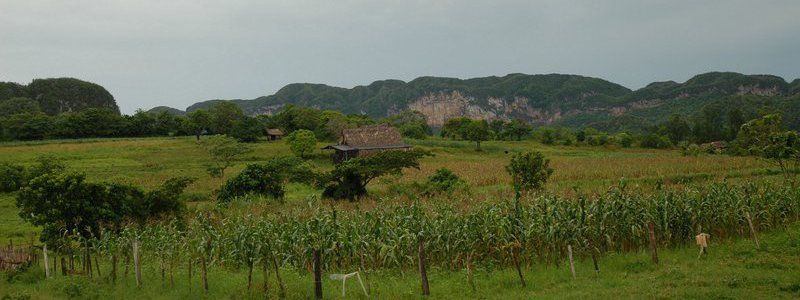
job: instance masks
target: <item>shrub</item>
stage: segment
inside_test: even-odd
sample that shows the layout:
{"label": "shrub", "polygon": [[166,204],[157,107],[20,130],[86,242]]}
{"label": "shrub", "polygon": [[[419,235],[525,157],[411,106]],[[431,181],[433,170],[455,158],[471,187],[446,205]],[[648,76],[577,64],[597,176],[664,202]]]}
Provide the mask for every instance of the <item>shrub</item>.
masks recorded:
{"label": "shrub", "polygon": [[549,165],[550,160],[544,157],[541,152],[535,151],[534,152],[518,153],[513,155],[510,164],[506,166],[506,170],[512,176],[512,184],[515,190],[518,199],[522,191],[531,190],[539,190],[543,188],[549,177],[554,171]]}
{"label": "shrub", "polygon": [[18,190],[24,183],[26,179],[25,169],[23,166],[9,163],[2,163],[0,166],[0,192],[12,192]]}
{"label": "shrub", "polygon": [[701,147],[696,144],[692,143],[693,144],[685,145],[681,145],[681,152],[683,156],[697,156],[703,153],[705,151]]}
{"label": "shrub", "polygon": [[300,158],[304,158],[306,154],[312,153],[316,146],[317,140],[313,132],[309,130],[301,129],[302,130],[297,130],[288,135],[286,139],[292,152]]}
{"label": "shrub", "polygon": [[40,156],[36,158],[36,163],[29,169],[28,176],[27,180],[33,179],[40,176],[44,174],[55,174],[64,172],[66,170],[66,166],[62,160],[58,158],[52,156],[48,156]]}
{"label": "shrub", "polygon": [[261,195],[278,199],[282,199],[285,193],[285,184],[287,181],[302,182],[308,182],[313,181],[314,175],[311,166],[307,163],[296,157],[290,156],[282,156],[273,158],[265,164],[248,164],[243,171],[235,177],[227,181],[217,192],[217,200],[220,202],[229,202],[237,197],[253,194]]}
{"label": "shrub", "polygon": [[667,149],[672,146],[670,139],[666,136],[662,136],[655,134],[647,134],[642,136],[640,143],[640,146],[644,148]]}
{"label": "shrub", "polygon": [[454,173],[450,170],[445,168],[437,169],[434,174],[428,177],[424,183],[418,186],[421,193],[431,195],[429,194],[446,193],[451,193],[460,188],[466,187],[466,182],[461,179]]}

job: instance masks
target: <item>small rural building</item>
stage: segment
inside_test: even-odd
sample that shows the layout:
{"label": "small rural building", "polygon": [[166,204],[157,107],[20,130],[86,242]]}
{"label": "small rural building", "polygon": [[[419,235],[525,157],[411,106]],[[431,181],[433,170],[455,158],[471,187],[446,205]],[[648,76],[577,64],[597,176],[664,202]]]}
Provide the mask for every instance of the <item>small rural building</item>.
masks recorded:
{"label": "small rural building", "polygon": [[284,134],[280,129],[275,128],[273,129],[266,129],[266,136],[269,138],[267,139],[273,141],[276,140],[280,140]]}
{"label": "small rural building", "polygon": [[322,149],[333,149],[335,152],[333,158],[334,163],[339,163],[355,157],[363,156],[367,156],[384,151],[395,150],[405,150],[410,149],[413,145],[406,144],[399,130],[396,128],[387,124],[381,124],[356,128],[344,129],[339,143],[334,145],[329,145]]}

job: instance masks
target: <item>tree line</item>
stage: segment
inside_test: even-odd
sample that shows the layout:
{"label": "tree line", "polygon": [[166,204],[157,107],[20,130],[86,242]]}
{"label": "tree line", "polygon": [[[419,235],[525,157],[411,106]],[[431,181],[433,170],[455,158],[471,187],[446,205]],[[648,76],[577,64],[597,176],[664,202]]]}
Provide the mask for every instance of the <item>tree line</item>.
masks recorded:
{"label": "tree line", "polygon": [[340,112],[288,105],[272,116],[262,115],[255,117],[246,116],[238,106],[229,102],[220,102],[207,109],[198,109],[181,116],[168,111],[154,112],[147,112],[140,110],[131,115],[120,114],[114,109],[90,108],[76,112],[66,112],[51,116],[39,110],[37,102],[27,98],[14,98],[0,102],[0,140],[19,140],[23,141],[50,139],[167,136],[196,136],[198,140],[202,135],[215,134],[229,135],[243,142],[253,142],[263,135],[266,128],[281,128],[286,134],[299,130],[307,130],[313,132],[318,139],[330,141],[337,140],[344,129],[379,123],[388,123],[399,128],[406,137],[421,139],[431,135],[432,131],[424,115],[418,112],[404,112],[382,119],[377,120],[363,114],[346,115]]}

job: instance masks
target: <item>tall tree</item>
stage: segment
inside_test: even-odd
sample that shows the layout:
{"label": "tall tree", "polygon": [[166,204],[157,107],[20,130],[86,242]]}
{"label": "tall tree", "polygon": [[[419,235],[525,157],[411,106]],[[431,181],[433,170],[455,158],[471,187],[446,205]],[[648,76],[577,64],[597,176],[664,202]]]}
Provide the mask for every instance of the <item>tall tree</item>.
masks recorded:
{"label": "tall tree", "polygon": [[488,123],[484,120],[476,120],[467,125],[466,130],[467,138],[471,141],[476,143],[476,151],[481,151],[481,142],[489,140],[491,137],[491,132],[489,129]]}
{"label": "tall tree", "polygon": [[194,134],[197,140],[200,140],[200,137],[203,132],[211,127],[212,122],[211,115],[207,110],[199,109],[188,113],[183,125],[186,131]]}
{"label": "tall tree", "polygon": [[211,116],[211,130],[217,134],[229,134],[235,121],[243,117],[244,115],[241,109],[234,103],[227,101],[223,101],[216,104],[210,108],[209,112]]}

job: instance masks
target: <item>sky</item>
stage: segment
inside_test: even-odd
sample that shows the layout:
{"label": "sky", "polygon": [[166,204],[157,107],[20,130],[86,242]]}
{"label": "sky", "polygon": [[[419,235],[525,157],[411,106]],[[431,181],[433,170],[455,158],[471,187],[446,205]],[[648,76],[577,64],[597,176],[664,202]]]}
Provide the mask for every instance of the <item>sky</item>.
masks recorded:
{"label": "sky", "polygon": [[272,94],[285,85],[297,82],[320,83],[348,88],[384,79],[410,80],[423,75],[468,78],[519,73],[536,74],[559,73],[598,77],[636,89],[655,81],[673,80],[683,82],[694,75],[710,71],[731,71],[749,74],[773,74],[791,81],[800,75],[800,0],[673,0],[667,1],[617,0],[555,1],[471,0],[320,0],[252,1],[170,0],[97,0],[0,0],[0,80],[26,84],[35,78],[72,77],[100,84],[112,93],[124,114],[163,105],[183,109],[196,102],[211,99],[249,99]]}

